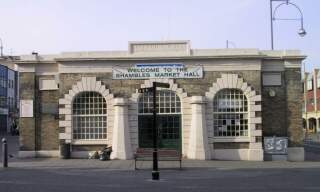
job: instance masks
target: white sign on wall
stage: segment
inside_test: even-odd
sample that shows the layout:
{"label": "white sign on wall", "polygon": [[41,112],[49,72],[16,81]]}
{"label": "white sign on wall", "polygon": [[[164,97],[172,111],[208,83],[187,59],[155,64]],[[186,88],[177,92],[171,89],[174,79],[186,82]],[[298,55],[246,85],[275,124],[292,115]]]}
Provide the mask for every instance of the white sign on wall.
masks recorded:
{"label": "white sign on wall", "polygon": [[281,86],[282,82],[281,75],[281,73],[263,73],[263,85],[268,86]]}
{"label": "white sign on wall", "polygon": [[113,68],[113,79],[138,79],[161,78],[171,78],[175,79],[182,78],[203,78],[203,67],[201,66],[189,67],[184,67],[184,65],[179,63],[171,63],[165,64],[161,63],[159,64],[154,63],[150,64],[136,64],[135,66],[127,68],[123,68],[117,67]]}
{"label": "white sign on wall", "polygon": [[218,107],[219,109],[223,109],[230,108],[228,109],[235,108],[242,108],[242,100],[240,99],[231,99],[233,100],[227,99],[219,99],[218,102]]}
{"label": "white sign on wall", "polygon": [[58,88],[58,84],[57,84],[55,79],[40,79],[39,82],[39,90],[57,90]]}
{"label": "white sign on wall", "polygon": [[33,117],[33,100],[20,100],[20,117]]}

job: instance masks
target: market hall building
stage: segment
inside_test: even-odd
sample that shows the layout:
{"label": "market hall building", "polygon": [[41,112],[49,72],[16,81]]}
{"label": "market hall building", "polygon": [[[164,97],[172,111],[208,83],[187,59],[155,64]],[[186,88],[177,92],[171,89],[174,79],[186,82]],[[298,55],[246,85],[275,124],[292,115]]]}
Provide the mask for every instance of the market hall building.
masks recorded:
{"label": "market hall building", "polygon": [[112,159],[132,159],[137,148],[152,148],[152,93],[138,93],[139,88],[151,87],[153,82],[169,83],[169,88],[160,88],[157,92],[157,124],[159,131],[159,148],[171,148],[181,151],[184,158],[191,159],[247,160],[262,161],[268,156],[263,142],[265,137],[288,137],[288,144],[285,155],[288,160],[299,161],[304,160],[301,108],[302,104],[301,71],[301,62],[305,57],[298,51],[265,51],[254,49],[191,49],[189,41],[162,41],[158,42],[129,42],[128,51],[74,52],[66,52],[55,55],[45,55],[37,54],[22,56],[16,61],[20,75],[20,157],[59,156],[61,147],[66,143],[70,144],[71,156],[75,158],[87,157],[89,151],[98,150],[107,145],[113,146]]}

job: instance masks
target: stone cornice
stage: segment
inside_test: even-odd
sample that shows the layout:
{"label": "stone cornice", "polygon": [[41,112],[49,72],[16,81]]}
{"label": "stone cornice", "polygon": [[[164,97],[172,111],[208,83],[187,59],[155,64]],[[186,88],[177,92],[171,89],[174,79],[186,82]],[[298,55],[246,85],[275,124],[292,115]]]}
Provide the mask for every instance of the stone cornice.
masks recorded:
{"label": "stone cornice", "polygon": [[234,55],[230,56],[169,56],[165,57],[163,56],[159,57],[155,56],[146,56],[140,57],[134,56],[136,57],[118,57],[98,58],[58,58],[54,60],[61,62],[84,61],[106,61],[104,60],[111,61],[135,61],[140,60],[138,61],[145,60],[186,60],[203,59],[207,60],[208,59],[262,59],[266,57],[259,55],[240,55],[232,56]]}
{"label": "stone cornice", "polygon": [[44,61],[40,60],[41,61],[31,60],[23,60],[15,61],[16,64],[40,64],[44,63],[48,64],[52,63],[53,64],[57,62],[63,62],[84,61],[138,61],[159,60],[194,60],[199,59],[203,60],[218,59],[252,59],[273,60],[302,60],[306,58],[307,57],[303,55],[297,56],[277,56],[255,55],[224,55],[222,56],[169,56],[165,57],[163,56],[159,57],[155,56],[148,56],[140,57],[136,56],[132,57],[117,57],[95,58],[81,58],[83,57],[75,58],[55,58],[54,60],[48,61],[49,60]]}
{"label": "stone cornice", "polygon": [[39,60],[41,61],[31,60],[18,60],[20,61],[16,61],[13,63],[20,64],[55,64],[58,63],[54,60],[48,61],[43,61]]}

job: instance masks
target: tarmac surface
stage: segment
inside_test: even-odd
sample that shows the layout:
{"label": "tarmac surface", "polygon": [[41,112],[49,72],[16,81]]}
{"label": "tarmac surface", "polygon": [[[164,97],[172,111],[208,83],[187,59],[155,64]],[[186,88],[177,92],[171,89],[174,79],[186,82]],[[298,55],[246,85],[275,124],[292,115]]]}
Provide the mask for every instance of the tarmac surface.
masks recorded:
{"label": "tarmac surface", "polygon": [[[151,191],[155,192],[160,191],[220,191],[260,192],[313,191],[320,191],[320,161],[293,162],[283,161],[252,162],[246,161],[213,161],[183,160],[181,170],[178,162],[159,162],[160,180],[156,181],[151,180],[152,162],[137,162],[138,170],[134,170],[134,160],[117,160],[105,161],[81,159],[72,159],[66,160],[51,158],[16,159],[16,154],[17,150],[14,148],[9,148],[10,154],[14,157],[9,159],[9,168],[3,168],[0,164],[0,192],[52,192],[57,191],[61,192],[68,191],[85,192],[92,191],[97,192],[114,191],[147,192]],[[318,155],[317,147],[311,150],[313,157]]]}
{"label": "tarmac surface", "polygon": [[146,192],[169,191],[227,191],[254,192],[258,191],[265,192],[283,192],[320,191],[320,162],[304,162],[300,163],[280,162],[261,162],[227,161],[184,161],[182,169],[180,171],[178,164],[167,162],[166,163],[160,162],[160,180],[156,181],[151,180],[151,162],[142,162],[139,170],[133,170],[133,162],[116,160],[102,162],[98,160],[81,160],[37,159],[24,162],[13,162],[9,163],[9,168],[0,168],[0,192],[52,192],[56,191],[63,192],[68,192],[72,191],[83,192],[93,191],[97,192],[114,191]]}

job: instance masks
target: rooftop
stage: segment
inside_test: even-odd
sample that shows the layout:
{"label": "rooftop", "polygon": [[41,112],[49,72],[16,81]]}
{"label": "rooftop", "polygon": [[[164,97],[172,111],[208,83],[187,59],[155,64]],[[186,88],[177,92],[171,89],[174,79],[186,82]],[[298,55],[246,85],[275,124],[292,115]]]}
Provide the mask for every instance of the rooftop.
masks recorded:
{"label": "rooftop", "polygon": [[279,58],[277,59],[286,58],[292,58],[303,59],[307,56],[301,55],[300,50],[270,50],[248,49],[229,49],[231,48],[223,49],[191,49],[190,41],[141,41],[137,42],[129,42],[127,51],[94,51],[72,52],[62,52],[61,54],[43,55],[39,54],[23,55],[20,56],[20,62],[45,61],[60,61],[83,60],[121,60],[157,58],[183,58],[187,59],[196,58],[240,58]]}

